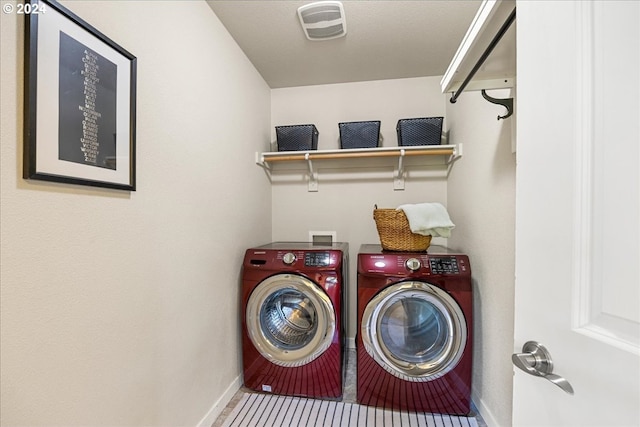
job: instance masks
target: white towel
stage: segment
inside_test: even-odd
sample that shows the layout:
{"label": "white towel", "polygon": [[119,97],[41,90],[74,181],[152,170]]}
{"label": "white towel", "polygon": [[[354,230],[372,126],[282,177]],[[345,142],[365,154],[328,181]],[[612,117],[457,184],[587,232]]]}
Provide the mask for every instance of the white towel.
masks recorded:
{"label": "white towel", "polygon": [[421,203],[419,204],[407,204],[399,206],[396,210],[402,210],[406,215],[412,232],[416,234],[425,235],[430,235],[434,237],[450,237],[451,231],[455,226],[452,222],[446,209],[441,203]]}

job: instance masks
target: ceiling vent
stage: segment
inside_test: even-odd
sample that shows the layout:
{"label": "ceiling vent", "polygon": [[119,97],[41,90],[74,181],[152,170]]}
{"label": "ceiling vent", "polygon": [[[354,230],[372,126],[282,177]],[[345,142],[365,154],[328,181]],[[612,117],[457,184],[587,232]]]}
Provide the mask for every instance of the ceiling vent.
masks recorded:
{"label": "ceiling vent", "polygon": [[310,40],[327,40],[341,37],[346,35],[346,24],[344,11],[342,3],[338,1],[321,1],[301,6],[298,10],[298,16],[306,36]]}

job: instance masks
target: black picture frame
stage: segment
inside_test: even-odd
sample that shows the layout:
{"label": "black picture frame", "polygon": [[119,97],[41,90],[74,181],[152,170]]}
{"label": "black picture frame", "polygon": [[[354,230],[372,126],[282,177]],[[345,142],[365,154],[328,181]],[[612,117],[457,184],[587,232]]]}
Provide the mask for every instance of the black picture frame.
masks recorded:
{"label": "black picture frame", "polygon": [[136,190],[136,98],[137,58],[76,15],[54,0],[25,0],[25,33],[24,136],[23,178],[132,191]]}

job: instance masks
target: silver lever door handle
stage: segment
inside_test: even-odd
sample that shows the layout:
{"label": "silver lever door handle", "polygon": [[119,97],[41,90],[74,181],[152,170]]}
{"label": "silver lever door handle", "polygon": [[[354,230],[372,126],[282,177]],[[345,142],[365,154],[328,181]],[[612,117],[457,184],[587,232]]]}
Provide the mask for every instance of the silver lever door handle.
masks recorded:
{"label": "silver lever door handle", "polygon": [[515,366],[527,373],[536,376],[543,377],[559,387],[568,394],[573,395],[574,391],[570,383],[565,379],[557,375],[552,373],[553,369],[553,364],[551,356],[547,349],[543,345],[533,341],[528,341],[523,346],[522,353],[517,353],[512,355],[512,361]]}

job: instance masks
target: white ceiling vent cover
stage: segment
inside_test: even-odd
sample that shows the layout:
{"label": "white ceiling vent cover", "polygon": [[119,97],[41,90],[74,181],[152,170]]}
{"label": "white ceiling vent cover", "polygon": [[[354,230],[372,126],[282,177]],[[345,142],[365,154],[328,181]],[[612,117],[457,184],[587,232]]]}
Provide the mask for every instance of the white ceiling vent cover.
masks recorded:
{"label": "white ceiling vent cover", "polygon": [[301,6],[298,10],[298,16],[306,36],[310,40],[327,40],[345,36],[347,31],[344,11],[342,3],[338,1],[321,1]]}

